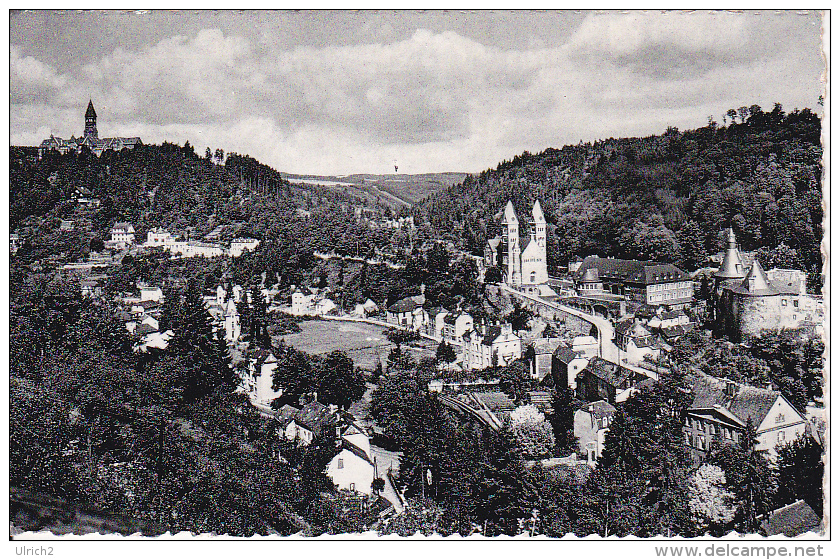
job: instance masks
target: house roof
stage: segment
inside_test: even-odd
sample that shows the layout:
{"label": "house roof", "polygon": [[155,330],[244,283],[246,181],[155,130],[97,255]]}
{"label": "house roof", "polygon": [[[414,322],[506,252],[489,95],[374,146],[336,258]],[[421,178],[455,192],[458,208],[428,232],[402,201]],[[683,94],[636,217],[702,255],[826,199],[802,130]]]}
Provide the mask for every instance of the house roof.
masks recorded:
{"label": "house roof", "polygon": [[[688,280],[690,275],[672,264],[644,261],[604,258],[590,256],[585,258],[575,274],[576,281],[593,281],[587,279],[588,270],[595,269],[598,279],[606,277],[620,280],[624,282],[648,285],[653,284]],[[592,279],[592,272],[588,276]]]}
{"label": "house roof", "polygon": [[[693,389],[694,399],[690,409],[707,409],[719,407],[725,409],[731,413],[745,425],[750,418],[756,427],[763,421],[776,401],[782,394],[778,391],[732,382],[702,374],[696,381]],[[735,389],[735,394],[731,396],[726,394],[727,383],[734,383]]]}
{"label": "house roof", "polygon": [[411,312],[415,310],[416,308],[422,306],[412,297],[409,297],[399,300],[387,308],[390,313],[400,313]]}
{"label": "house roof", "polygon": [[775,510],[769,514],[761,522],[761,532],[767,536],[771,536],[783,534],[788,537],[794,537],[810,531],[819,532],[821,521],[812,508],[801,499],[794,503]]}
{"label": "house roof", "polygon": [[624,384],[631,375],[631,371],[621,367],[617,364],[607,361],[600,357],[596,356],[588,364],[583,371],[587,371],[593,375],[606,382],[613,387],[618,387]]}
{"label": "house roof", "polygon": [[276,361],[276,358],[271,351],[263,348],[258,348],[253,352],[252,357],[255,361],[256,365],[261,366],[263,363],[268,362]]}
{"label": "house roof", "polygon": [[159,330],[146,323],[141,323],[136,327],[135,331],[134,331],[136,335],[144,335],[149,334],[153,332],[157,332]]}
{"label": "house roof", "polygon": [[562,342],[560,338],[539,338],[534,340],[531,344],[534,351],[535,355],[552,355]]}
{"label": "house roof", "polygon": [[600,420],[604,418],[611,417],[614,415],[617,409],[614,406],[603,400],[599,400],[587,404],[580,408],[597,419]]}
{"label": "house roof", "polygon": [[325,427],[332,423],[333,416],[328,407],[316,401],[305,404],[299,412],[294,415],[294,420],[299,424],[309,429],[316,434],[320,433]]}
{"label": "house roof", "polygon": [[562,345],[558,346],[553,355],[557,360],[566,365],[567,365],[573,360],[581,355],[581,353],[572,349],[570,346]]}
{"label": "house roof", "polygon": [[361,448],[350,441],[342,437],[341,442],[342,448],[347,450],[371,465],[374,464],[372,460],[368,454]]}
{"label": "house roof", "polygon": [[288,424],[300,410],[288,404],[284,404],[274,415],[274,418],[285,428]]}
{"label": "house roof", "polygon": [[633,338],[650,336],[651,334],[641,323],[637,323],[632,317],[619,323],[616,327],[615,334]]}

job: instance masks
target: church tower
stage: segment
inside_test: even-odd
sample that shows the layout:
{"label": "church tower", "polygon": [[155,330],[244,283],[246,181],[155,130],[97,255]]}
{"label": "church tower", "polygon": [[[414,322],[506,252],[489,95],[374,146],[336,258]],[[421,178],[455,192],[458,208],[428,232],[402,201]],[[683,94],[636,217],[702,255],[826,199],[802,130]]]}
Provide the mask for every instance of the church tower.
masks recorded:
{"label": "church tower", "polygon": [[547,224],[538,199],[534,205],[532,212],[532,225],[536,241],[538,245],[542,250],[543,257],[546,253],[546,230]]}
{"label": "church tower", "polygon": [[98,139],[98,132],[96,126],[96,122],[97,116],[91,100],[89,100],[89,104],[85,114],[85,123],[84,136],[86,137],[91,136]]}
{"label": "church tower", "polygon": [[506,262],[502,263],[506,265],[507,271],[506,282],[511,286],[518,286],[522,284],[521,271],[521,252],[519,234],[519,222],[512,202],[508,201],[502,221],[503,240],[506,246],[505,257]]}

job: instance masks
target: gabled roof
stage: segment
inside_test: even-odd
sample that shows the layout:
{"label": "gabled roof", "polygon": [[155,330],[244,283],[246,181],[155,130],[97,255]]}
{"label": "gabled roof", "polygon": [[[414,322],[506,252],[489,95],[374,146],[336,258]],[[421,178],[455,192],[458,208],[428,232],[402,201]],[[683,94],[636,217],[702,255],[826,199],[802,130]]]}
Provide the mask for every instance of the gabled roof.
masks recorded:
{"label": "gabled roof", "polygon": [[619,323],[615,329],[615,334],[633,338],[650,336],[651,334],[642,324],[637,322],[634,318],[629,318]]}
{"label": "gabled roof", "polygon": [[417,308],[422,306],[412,297],[406,297],[396,302],[388,307],[388,311],[392,313],[399,313],[412,312]]}
{"label": "gabled roof", "polygon": [[316,401],[307,404],[294,416],[294,420],[300,425],[307,428],[316,435],[321,432],[324,428],[333,422],[333,416],[328,407]]}
{"label": "gabled roof", "polygon": [[543,355],[550,354],[552,356],[562,342],[560,338],[538,338],[533,341],[531,345],[533,347],[535,355]]}
{"label": "gabled roof", "polygon": [[[690,409],[710,409],[718,407],[729,411],[745,425],[748,419],[752,419],[753,424],[758,428],[782,393],[778,391],[736,383],[706,375],[698,378],[694,385],[693,392],[695,397]],[[735,395],[726,395],[727,383],[734,383]]]}
{"label": "gabled roof", "polygon": [[617,409],[614,406],[603,400],[598,400],[584,405],[580,410],[590,414],[598,420],[605,418],[610,418],[615,414]]}
{"label": "gabled roof", "polygon": [[572,361],[580,356],[581,352],[573,350],[571,347],[564,345],[560,345],[555,351],[553,355],[560,363],[567,365]]}
{"label": "gabled roof", "polygon": [[794,537],[810,531],[819,532],[821,521],[812,508],[801,499],[794,503],[775,510],[761,521],[761,532],[767,536],[771,536],[783,534],[788,537]]}
{"label": "gabled roof", "polygon": [[583,371],[588,372],[614,387],[622,386],[630,377],[632,373],[631,371],[621,367],[617,364],[607,361],[600,357],[596,356],[588,364]]}
{"label": "gabled roof", "polygon": [[349,440],[342,438],[341,443],[342,448],[347,450],[371,465],[374,465],[373,461],[367,453],[362,449]]}

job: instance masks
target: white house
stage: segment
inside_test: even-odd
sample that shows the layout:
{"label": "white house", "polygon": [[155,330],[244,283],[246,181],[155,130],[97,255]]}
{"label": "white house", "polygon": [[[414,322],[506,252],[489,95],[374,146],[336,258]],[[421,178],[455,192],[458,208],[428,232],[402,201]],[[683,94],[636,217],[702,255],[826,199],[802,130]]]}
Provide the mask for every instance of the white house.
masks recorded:
{"label": "white house", "polygon": [[[474,326],[474,321],[472,315],[462,312],[457,314],[451,313],[446,314],[443,318],[442,325],[442,329],[439,335],[450,344],[454,343],[461,344],[463,335],[472,330]],[[435,320],[437,324],[437,316]]]}
{"label": "white house", "polygon": [[343,433],[337,445],[338,452],[329,463],[326,470],[326,474],[340,490],[348,490],[367,495],[372,495],[372,482],[379,474],[372,456],[368,437],[362,428],[354,424],[350,424]]}
{"label": "white house", "polygon": [[240,317],[233,299],[229,299],[225,307],[224,321],[225,339],[229,344],[237,342],[240,336],[241,332]]}
{"label": "white house", "polygon": [[578,440],[580,453],[584,456],[587,463],[594,467],[603,452],[605,438],[616,409],[616,408],[602,399],[585,405],[574,413],[574,433]]}
{"label": "white house", "polygon": [[488,326],[484,324],[469,333],[464,343],[462,364],[464,368],[478,370],[488,368],[494,365],[505,366],[522,357],[522,346],[520,337],[513,333],[512,325],[508,324]]}
{"label": "white house", "polygon": [[315,296],[312,294],[305,294],[299,290],[297,290],[292,294],[291,303],[291,314],[296,316],[311,315],[315,315],[315,307],[314,302]]}
{"label": "white house", "polygon": [[236,238],[231,241],[229,252],[230,256],[235,257],[240,257],[244,251],[254,251],[260,243],[259,240],[250,238]]}
{"label": "white house", "polygon": [[336,304],[332,300],[328,298],[324,298],[317,302],[315,306],[315,314],[320,316],[324,316],[337,309]]}
{"label": "white house", "polygon": [[163,247],[167,249],[170,244],[174,241],[174,239],[170,232],[161,228],[153,228],[147,232],[147,239],[145,243],[145,247]]}
{"label": "white house", "polygon": [[247,370],[242,374],[242,387],[253,405],[259,408],[269,408],[274,399],[282,395],[282,390],[276,391],[272,388],[274,371],[278,364],[275,356],[270,351],[263,349],[258,349],[250,360]]}
{"label": "white house", "polygon": [[574,350],[574,348],[564,345],[557,347],[552,357],[552,373],[556,385],[564,381],[575,392],[577,388],[577,378],[580,372],[589,365],[590,359],[583,352]]}
{"label": "white house", "polygon": [[134,244],[135,232],[133,225],[126,222],[116,222],[110,231],[110,239],[105,242],[107,246],[120,250],[125,249]]}
{"label": "white house", "polygon": [[414,330],[421,330],[428,322],[428,314],[423,310],[422,306],[425,301],[425,296],[421,295],[419,296],[413,296],[404,298],[396,302],[387,308],[386,321],[391,324]]}
{"label": "white house", "polygon": [[147,301],[162,302],[164,298],[164,295],[161,288],[158,286],[150,286],[138,284],[138,288],[140,293],[140,301]]}

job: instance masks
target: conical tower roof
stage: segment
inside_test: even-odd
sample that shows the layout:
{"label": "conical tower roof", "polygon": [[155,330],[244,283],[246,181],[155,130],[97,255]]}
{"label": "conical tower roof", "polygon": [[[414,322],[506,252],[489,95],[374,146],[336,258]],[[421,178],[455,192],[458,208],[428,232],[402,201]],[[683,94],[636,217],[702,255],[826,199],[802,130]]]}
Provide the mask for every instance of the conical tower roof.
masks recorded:
{"label": "conical tower roof", "polygon": [[546,223],[545,217],[540,204],[539,200],[536,200],[532,211],[532,214],[534,222],[540,224]]}
{"label": "conical tower roof", "polygon": [[518,224],[518,219],[516,215],[515,209],[511,201],[509,200],[505,208],[503,217],[502,224]]}
{"label": "conical tower roof", "polygon": [[774,295],[779,293],[777,289],[770,282],[764,270],[757,259],[755,259],[746,277],[740,286],[744,291],[757,295]]}
{"label": "conical tower roof", "polygon": [[89,104],[86,111],[85,116],[86,118],[93,117],[95,118],[97,116],[94,107],[92,103],[92,100],[89,100]]}
{"label": "conical tower roof", "polygon": [[238,313],[235,304],[234,300],[232,298],[227,301],[227,302],[225,310],[225,315],[228,316],[232,316],[237,314]]}
{"label": "conical tower roof", "polygon": [[746,267],[742,260],[739,252],[736,238],[733,229],[729,228],[728,238],[723,260],[721,265],[717,272],[715,272],[714,277],[727,279],[738,278],[744,278],[746,274]]}

